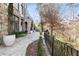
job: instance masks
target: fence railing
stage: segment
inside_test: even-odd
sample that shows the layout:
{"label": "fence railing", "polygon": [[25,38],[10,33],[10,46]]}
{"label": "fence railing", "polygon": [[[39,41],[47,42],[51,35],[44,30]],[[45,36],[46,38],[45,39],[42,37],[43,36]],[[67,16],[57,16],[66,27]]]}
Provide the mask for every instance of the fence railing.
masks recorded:
{"label": "fence railing", "polygon": [[52,37],[49,35],[45,33],[44,37],[45,35],[45,41],[49,51],[52,56],[79,56],[79,50],[76,49],[72,47],[68,44],[60,41],[60,40],[55,39],[54,36]]}

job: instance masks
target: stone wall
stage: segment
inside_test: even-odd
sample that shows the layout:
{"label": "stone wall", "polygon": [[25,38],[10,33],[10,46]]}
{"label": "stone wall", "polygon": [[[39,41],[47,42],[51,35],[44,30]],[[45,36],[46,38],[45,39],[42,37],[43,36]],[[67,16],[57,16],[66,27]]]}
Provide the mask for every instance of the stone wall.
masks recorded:
{"label": "stone wall", "polygon": [[[8,34],[8,23],[9,21],[8,21],[8,5],[9,5],[8,3],[0,3],[0,37],[2,37],[3,35],[7,35]],[[24,14],[21,14],[20,10],[19,11],[14,7],[14,15],[17,16],[19,18],[19,31],[22,31],[21,27],[22,28],[21,21],[23,19],[23,21],[24,23],[23,23],[23,27],[26,27],[25,25],[25,17],[24,17],[25,15]],[[29,22],[29,20],[27,21],[27,30],[28,30],[28,33],[30,31],[30,27],[31,27],[31,21]],[[20,3],[19,5],[21,9]],[[24,28],[24,30],[26,29]],[[14,6],[14,5],[13,5]],[[26,12],[26,11],[25,12]],[[23,15],[23,16],[22,15]],[[27,18],[27,17],[26,18]]]}
{"label": "stone wall", "polygon": [[7,14],[8,16],[7,9],[6,7],[8,6],[5,4],[0,4],[0,36],[5,35],[3,34],[8,34],[7,31],[8,26],[7,28],[8,23],[8,21]]}
{"label": "stone wall", "polygon": [[2,5],[0,2],[0,41],[1,43],[2,36],[8,34],[7,30],[8,26],[8,21],[7,14],[8,16],[7,9],[8,5],[4,3]]}

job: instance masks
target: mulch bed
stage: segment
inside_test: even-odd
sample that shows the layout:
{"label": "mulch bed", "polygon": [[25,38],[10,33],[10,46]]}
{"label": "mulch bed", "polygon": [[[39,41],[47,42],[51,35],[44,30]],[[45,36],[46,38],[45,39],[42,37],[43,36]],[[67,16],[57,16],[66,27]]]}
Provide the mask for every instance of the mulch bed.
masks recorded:
{"label": "mulch bed", "polygon": [[26,56],[37,56],[37,52],[38,46],[37,48],[38,43],[37,45],[38,41],[34,41],[34,42],[30,44],[27,48]]}

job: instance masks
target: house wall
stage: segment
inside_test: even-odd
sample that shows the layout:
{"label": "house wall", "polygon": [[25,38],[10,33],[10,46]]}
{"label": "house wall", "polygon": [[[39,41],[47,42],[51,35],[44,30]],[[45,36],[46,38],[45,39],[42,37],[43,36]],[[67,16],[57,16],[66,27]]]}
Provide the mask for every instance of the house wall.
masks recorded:
{"label": "house wall", "polygon": [[7,28],[8,30],[8,21],[7,14],[8,16],[7,9],[8,5],[5,3],[1,4],[0,2],[0,45],[2,41],[2,36],[5,35],[9,34],[8,33]]}
{"label": "house wall", "polygon": [[8,34],[7,30],[8,26],[7,28],[8,24],[8,20],[7,15],[8,15],[7,10],[7,4],[0,4],[0,36],[2,36]]}
{"label": "house wall", "polygon": [[[17,31],[21,32],[25,30],[23,30],[24,21],[25,17],[24,19],[24,14],[23,13],[25,12],[24,9],[25,8],[23,4],[19,3],[20,4],[16,3],[18,4],[14,4],[14,15],[16,15],[19,19],[19,24],[18,22],[19,26],[19,30]],[[23,8],[23,9],[22,10],[22,8]]]}
{"label": "house wall", "polygon": [[[22,32],[23,31],[23,32],[26,31],[26,29],[27,29],[28,34],[30,32],[30,29],[31,29],[31,23],[32,23],[32,19],[27,10],[27,5],[26,4],[19,3],[19,11],[18,8],[15,8],[18,7],[18,3],[17,4],[14,4],[15,7],[14,7],[15,9],[14,9],[14,15],[16,15],[17,17],[19,17],[19,32]],[[27,22],[27,26],[26,25],[25,22]],[[23,9],[22,8],[23,8]],[[27,28],[26,28],[27,27]]]}
{"label": "house wall", "polygon": [[[25,22],[27,22],[27,32],[30,33],[31,29],[31,25],[33,20],[32,19],[27,10],[27,5],[25,5]],[[24,29],[25,31],[26,29],[26,25]]]}
{"label": "house wall", "polygon": [[[19,4],[18,3],[15,3],[13,5],[14,8],[13,9],[14,9],[14,20],[16,21],[14,22],[14,25],[13,25],[13,31],[15,31],[16,30],[15,27],[16,27],[15,22],[17,21],[15,20],[15,16],[19,18],[18,20],[19,22],[18,25],[20,26],[18,27],[19,29],[18,30],[20,33],[21,31],[26,31],[26,29],[27,29],[28,32],[30,32],[30,29],[31,29],[31,21],[33,20],[30,18],[30,15],[28,20],[28,16],[24,16],[29,13],[26,13],[27,10],[26,10],[26,7],[25,4],[21,4],[21,3]],[[8,23],[9,21],[8,21],[8,5],[9,5],[8,3],[0,3],[0,39],[2,36],[4,36],[4,35],[8,35]],[[23,5],[23,10],[21,9],[22,8],[21,5]],[[27,26],[25,25],[25,22],[27,22]],[[23,11],[23,13],[22,12]],[[22,23],[22,22],[24,22]],[[19,7],[18,7],[19,6]],[[27,27],[27,28],[26,28]]]}

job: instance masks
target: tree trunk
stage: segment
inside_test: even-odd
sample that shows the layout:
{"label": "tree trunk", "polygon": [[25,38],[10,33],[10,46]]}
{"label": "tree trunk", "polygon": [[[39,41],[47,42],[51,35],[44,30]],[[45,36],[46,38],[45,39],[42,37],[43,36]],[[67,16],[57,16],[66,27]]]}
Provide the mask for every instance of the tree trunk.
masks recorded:
{"label": "tree trunk", "polygon": [[52,51],[52,55],[51,53],[52,57],[54,54],[54,42],[53,31],[53,25],[52,27],[53,23],[53,21],[52,19],[50,23],[51,25],[51,38],[50,36],[51,40],[51,45],[52,49],[51,47]]}

